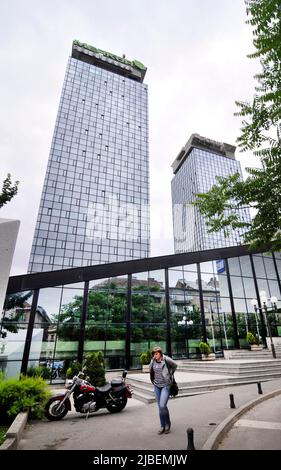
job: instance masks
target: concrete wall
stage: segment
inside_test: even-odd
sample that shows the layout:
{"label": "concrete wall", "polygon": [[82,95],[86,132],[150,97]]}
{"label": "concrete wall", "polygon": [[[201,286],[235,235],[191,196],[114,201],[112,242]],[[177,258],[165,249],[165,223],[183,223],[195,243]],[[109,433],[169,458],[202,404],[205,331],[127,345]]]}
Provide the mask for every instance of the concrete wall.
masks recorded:
{"label": "concrete wall", "polygon": [[5,299],[6,291],[11,268],[15,247],[19,229],[20,224],[20,220],[5,219],[1,218],[0,221],[0,319],[2,316],[2,311]]}

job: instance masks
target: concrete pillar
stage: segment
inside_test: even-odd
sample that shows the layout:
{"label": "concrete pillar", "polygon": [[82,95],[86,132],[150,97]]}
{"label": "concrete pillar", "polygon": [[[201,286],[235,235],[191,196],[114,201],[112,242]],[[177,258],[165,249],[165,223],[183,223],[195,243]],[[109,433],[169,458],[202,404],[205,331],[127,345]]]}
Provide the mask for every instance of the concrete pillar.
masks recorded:
{"label": "concrete pillar", "polygon": [[5,298],[7,286],[11,268],[15,247],[19,229],[20,224],[20,220],[5,219],[1,218],[0,221],[0,318],[1,320]]}

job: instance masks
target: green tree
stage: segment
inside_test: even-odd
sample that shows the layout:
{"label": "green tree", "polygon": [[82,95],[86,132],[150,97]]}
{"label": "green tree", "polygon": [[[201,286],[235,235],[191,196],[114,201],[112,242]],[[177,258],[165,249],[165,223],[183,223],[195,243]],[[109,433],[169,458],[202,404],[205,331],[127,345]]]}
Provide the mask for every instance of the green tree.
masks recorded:
{"label": "green tree", "polygon": [[[111,284],[109,289],[97,290],[90,290],[88,295],[87,312],[87,318],[85,332],[86,339],[105,340],[121,339],[124,335],[124,327],[126,319],[127,305],[127,289]],[[165,324],[166,320],[165,311],[165,306],[159,295],[149,294],[138,288],[133,290],[132,313],[132,340],[137,341],[148,339],[157,341],[165,337]],[[83,300],[82,296],[76,295],[72,301],[67,304],[63,305],[60,313],[53,316],[53,321],[58,323],[58,336],[60,339],[73,340],[77,340],[79,336]]]}
{"label": "green tree", "polygon": [[105,378],[105,367],[104,358],[102,352],[98,351],[99,352],[92,352],[87,354],[83,363],[83,370],[85,375],[89,377],[89,381],[96,386],[102,386],[106,383]]}
{"label": "green tree", "polygon": [[11,180],[11,175],[9,172],[3,182],[2,191],[0,194],[0,208],[2,207],[8,202],[17,194],[18,190],[19,181],[17,181],[13,184]]}
{"label": "green tree", "polygon": [[81,320],[82,307],[83,301],[83,297],[76,295],[73,301],[68,303],[63,306],[59,314],[54,314],[52,320],[54,323],[58,322],[57,334],[59,339],[71,340],[73,341],[78,340]]}
{"label": "green tree", "polygon": [[6,332],[3,329],[12,333],[18,333],[18,322],[22,322],[25,320],[24,315],[24,309],[26,305],[27,300],[32,296],[32,290],[27,292],[23,292],[7,295],[5,302],[5,313],[2,321],[1,328],[1,336],[4,337],[6,336]]}
{"label": "green tree", "polygon": [[[127,304],[126,289],[116,289],[111,286],[109,290],[90,290],[88,295],[87,312],[87,319],[85,333],[86,339],[105,340],[105,325],[106,327],[106,335],[107,339],[116,339],[122,337],[123,331],[118,325],[125,322],[125,313],[127,309]],[[58,335],[60,339],[77,340],[79,336],[83,300],[82,296],[76,295],[73,300],[67,304],[63,305],[60,313],[53,316],[53,321],[58,323]]]}
{"label": "green tree", "polygon": [[[195,203],[206,219],[210,232],[216,232],[223,229],[226,237],[231,229],[245,227],[244,242],[249,243],[252,249],[259,248],[265,245],[277,250],[281,250],[281,92],[281,7],[280,0],[245,0],[246,8],[249,18],[247,23],[253,27],[253,43],[256,50],[247,57],[260,59],[261,72],[255,76],[257,83],[254,96],[251,102],[236,102],[239,109],[236,115],[242,117],[241,135],[236,139],[241,152],[250,151],[261,159],[261,169],[247,168],[249,175],[245,181],[239,181],[239,174],[233,175],[228,178],[217,178],[218,182],[208,193],[199,194]],[[241,207],[251,207],[256,211],[251,224],[244,222],[240,211]]]}
{"label": "green tree", "polygon": [[183,315],[175,314],[177,315],[171,314],[171,328],[172,336],[175,341],[183,341],[187,335],[189,339],[200,339],[202,335],[202,325],[201,312],[199,308],[195,305],[193,305],[193,310],[186,313],[185,314],[187,321],[193,320],[193,325],[184,326],[186,325],[179,326],[177,321],[181,320]]}

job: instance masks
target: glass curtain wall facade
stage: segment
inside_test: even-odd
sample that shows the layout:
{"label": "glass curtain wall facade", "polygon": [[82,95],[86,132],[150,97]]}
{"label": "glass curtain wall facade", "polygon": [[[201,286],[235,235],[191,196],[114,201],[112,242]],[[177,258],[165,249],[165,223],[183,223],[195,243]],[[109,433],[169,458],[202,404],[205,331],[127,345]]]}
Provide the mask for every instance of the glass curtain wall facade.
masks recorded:
{"label": "glass curtain wall facade", "polygon": [[55,270],[148,257],[150,249],[149,209],[148,105],[148,88],[143,82],[146,69],[140,62],[128,60],[74,41],[65,76],[41,199],[28,268],[28,272],[38,272]]}
{"label": "glass curtain wall facade", "polygon": [[[197,193],[206,193],[217,183],[216,176],[227,177],[238,172],[242,180],[242,175],[240,162],[236,161],[234,155],[235,147],[228,144],[216,142],[202,137],[196,134],[193,134],[172,165],[175,176],[171,182],[173,215],[174,241],[175,253],[191,251],[196,251],[231,246],[241,244],[242,229],[233,230],[226,239],[222,231],[215,233],[208,233],[208,227],[203,217],[193,203],[196,199]],[[240,208],[243,221],[251,221],[250,214],[248,208]]]}
{"label": "glass curtain wall facade", "polygon": [[[104,355],[107,369],[140,368],[140,354],[159,344],[165,351],[175,359],[187,358],[192,359],[200,358],[199,342],[206,339],[218,357],[223,356],[225,350],[249,347],[245,340],[248,330],[261,338],[265,345],[269,334],[264,316],[254,310],[251,299],[259,299],[261,289],[269,297],[276,296],[276,305],[268,309],[267,318],[274,340],[281,344],[281,293],[280,289],[281,253],[265,253],[249,254],[245,247],[231,247],[218,250],[167,256],[86,268],[66,270],[55,272],[10,277],[4,313],[1,322],[0,347],[0,366],[7,376],[14,376],[21,371],[25,372],[33,367],[43,367],[48,378],[58,380],[65,372],[71,361],[82,362],[88,352],[101,351]],[[20,300],[22,307],[14,307]],[[53,369],[52,377],[47,373]]]}

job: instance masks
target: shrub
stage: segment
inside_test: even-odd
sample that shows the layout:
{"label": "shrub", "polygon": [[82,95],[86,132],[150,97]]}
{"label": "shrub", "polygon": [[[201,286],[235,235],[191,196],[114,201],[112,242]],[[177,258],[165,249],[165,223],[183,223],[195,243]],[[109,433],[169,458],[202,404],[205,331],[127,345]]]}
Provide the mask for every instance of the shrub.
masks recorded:
{"label": "shrub", "polygon": [[66,375],[68,369],[72,366],[73,362],[77,362],[78,361],[74,361],[69,358],[67,358],[63,361],[63,365],[61,371],[62,374]]}
{"label": "shrub", "polygon": [[51,395],[47,385],[44,381],[42,377],[31,377],[21,376],[21,378],[12,378],[0,381],[0,414],[2,422],[11,422],[19,412],[24,411],[31,410],[31,416],[34,418],[41,419],[44,415],[44,408],[47,401]]}
{"label": "shrub", "polygon": [[5,426],[1,426],[0,424],[0,447],[1,445],[5,440],[6,436],[6,433],[8,429],[8,426],[7,425]]}
{"label": "shrub", "polygon": [[254,334],[249,331],[248,332],[246,336],[246,341],[251,345],[259,345],[259,341],[258,337],[254,335]]}
{"label": "shrub", "polygon": [[141,353],[140,358],[140,362],[143,366],[144,365],[150,364],[151,358],[151,353],[148,349],[147,351]]}
{"label": "shrub", "polygon": [[208,355],[212,353],[212,351],[208,343],[200,341],[202,342],[199,343],[199,347],[202,354]]}
{"label": "shrub", "polygon": [[74,362],[70,362],[68,369],[66,371],[66,378],[71,379],[81,371],[82,371],[82,364],[77,361],[72,361]]}
{"label": "shrub", "polygon": [[85,358],[83,365],[83,372],[88,376],[91,383],[96,386],[101,386],[106,383],[105,376],[105,366],[104,359],[103,355],[101,351],[97,352],[88,353]]}
{"label": "shrub", "polygon": [[28,367],[26,374],[29,377],[41,377],[44,379],[49,379],[51,375],[51,371],[48,367],[44,366],[40,366],[34,367],[35,366],[32,366]]}

